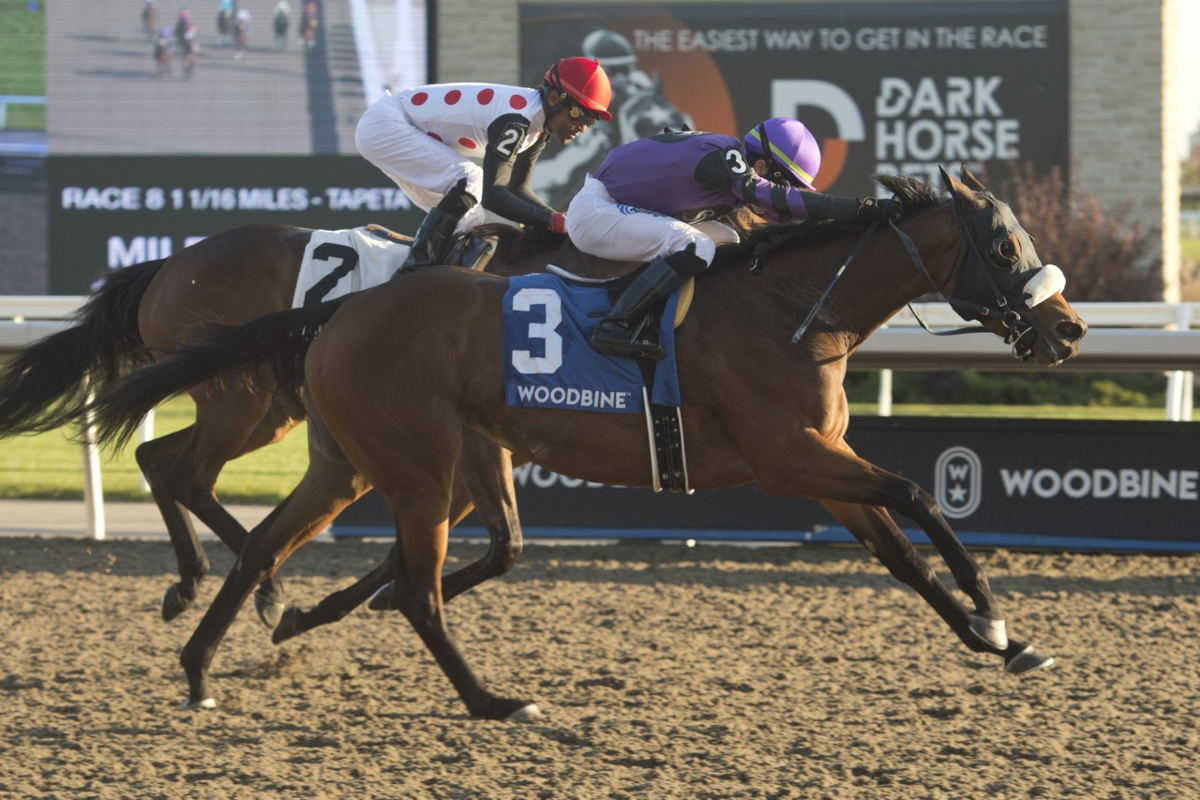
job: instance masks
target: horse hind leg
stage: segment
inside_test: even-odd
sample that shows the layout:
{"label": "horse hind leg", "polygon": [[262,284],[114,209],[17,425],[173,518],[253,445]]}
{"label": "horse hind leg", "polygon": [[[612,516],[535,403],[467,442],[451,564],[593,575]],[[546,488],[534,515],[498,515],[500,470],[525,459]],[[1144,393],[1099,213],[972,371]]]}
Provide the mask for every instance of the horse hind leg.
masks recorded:
{"label": "horse hind leg", "polygon": [[[283,408],[266,394],[242,389],[197,396],[197,419],[193,433],[171,468],[170,492],[178,503],[190,511],[235,553],[239,553],[246,540],[246,530],[220,502],[215,494],[215,485],[220,472],[228,462],[268,444],[281,440],[298,422],[301,412],[297,409]],[[259,619],[270,629],[277,624],[284,608],[282,583],[273,574],[265,580],[255,595],[255,606]]]}
{"label": "horse hind leg", "polygon": [[[484,581],[510,571],[522,551],[522,543],[511,471],[511,458],[507,452],[481,437],[468,433],[457,465],[450,505],[451,528],[468,515],[478,500],[478,509],[486,524],[490,538],[489,548],[483,557],[445,576],[442,582],[443,604]],[[396,545],[392,546],[386,559],[352,585],[327,596],[311,609],[289,606],[284,612],[271,638],[277,644],[320,626],[339,621],[370,598],[369,608],[377,611],[399,610],[392,597]],[[310,420],[310,427],[318,424],[315,418]]]}
{"label": "horse hind leg", "polygon": [[381,490],[396,520],[398,543],[395,576],[392,597],[422,640],[473,716],[478,718],[528,721],[541,717],[541,711],[529,700],[501,697],[487,690],[471,670],[449,633],[445,620],[441,581],[441,570],[445,557],[449,526],[444,504],[440,512],[434,508],[429,488],[410,485],[407,492]]}
{"label": "horse hind leg", "polygon": [[[490,540],[488,549],[482,558],[444,576],[442,583],[443,603],[491,578],[507,573],[515,563],[522,550],[520,527],[516,515],[515,492],[511,485],[511,466],[505,464],[501,473],[493,473],[487,466],[493,458],[509,459],[506,453],[485,440],[479,440],[498,455],[485,454],[486,461],[480,462],[467,445],[458,468],[451,503],[451,528],[466,517],[474,507],[473,497],[480,498],[478,508],[485,521]],[[377,611],[400,610],[393,600],[393,581],[397,545],[393,544],[386,558],[353,585],[328,595],[310,610],[293,605],[286,608],[272,635],[273,642],[278,644],[320,626],[339,621],[369,599],[369,608]],[[487,481],[487,476],[494,476],[506,480],[508,485],[495,487]],[[479,479],[481,475],[486,487],[475,483]],[[470,491],[467,485],[477,485]],[[468,471],[474,475],[468,479]]]}
{"label": "horse hind leg", "polygon": [[345,462],[324,457],[310,448],[310,464],[304,476],[292,494],[251,531],[235,565],[181,653],[180,660],[189,684],[189,693],[183,708],[213,708],[216,704],[210,689],[210,668],[217,649],[237,613],[256,585],[268,579],[294,551],[321,532],[342,510],[366,491],[369,486],[353,466]]}
{"label": "horse hind leg", "polygon": [[328,595],[311,609],[303,609],[295,605],[287,606],[272,634],[273,643],[278,644],[320,626],[339,621],[365,602],[386,588],[389,600],[391,582],[395,569],[395,543],[386,558],[351,586]]}
{"label": "horse hind leg", "polygon": [[163,621],[171,621],[195,602],[198,586],[209,570],[210,564],[196,534],[190,517],[170,489],[169,472],[192,433],[194,426],[189,427],[139,445],[135,451],[135,458],[150,488],[152,496],[160,511],[176,556],[179,581],[169,586],[164,593],[161,603],[161,613]]}
{"label": "horse hind leg", "polygon": [[458,521],[469,512],[472,500],[490,536],[488,549],[482,558],[446,576],[443,580],[443,602],[448,602],[456,596],[492,578],[505,574],[511,570],[523,550],[523,542],[513,482],[511,454],[501,447],[477,435],[469,434],[464,439],[463,456],[457,467],[460,480],[456,481],[456,491],[452,499],[451,511],[462,509]]}
{"label": "horse hind leg", "polygon": [[[489,548],[481,558],[443,577],[442,586],[443,603],[488,580],[511,571],[524,548],[513,485],[511,454],[483,437],[473,433],[465,435],[463,450],[456,469],[450,508],[451,528],[460,523],[474,508],[482,519],[489,534]],[[397,608],[391,600],[391,585],[384,585],[372,597],[369,608],[380,611]]]}

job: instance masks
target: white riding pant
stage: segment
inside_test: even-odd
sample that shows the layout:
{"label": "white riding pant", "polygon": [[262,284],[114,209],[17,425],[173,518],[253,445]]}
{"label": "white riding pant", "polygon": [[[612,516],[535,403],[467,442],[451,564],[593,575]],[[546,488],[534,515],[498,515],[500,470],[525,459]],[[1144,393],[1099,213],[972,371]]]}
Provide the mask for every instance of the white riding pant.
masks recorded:
{"label": "white riding pant", "polygon": [[717,245],[738,242],[740,238],[736,230],[723,223],[711,220],[690,224],[660,213],[618,203],[610,196],[602,182],[588,175],[583,186],[569,204],[566,222],[567,234],[578,249],[589,254],[617,260],[646,261],[683,250],[690,244],[695,244],[695,255],[711,265]]}
{"label": "white riding pant", "polygon": [[[409,122],[402,109],[390,96],[386,95],[366,110],[356,127],[356,146],[359,153],[388,176],[416,206],[427,212],[440,201],[459,180],[467,178],[466,190],[478,201],[482,195],[483,175],[480,165],[429,136]],[[484,223],[486,212],[478,202],[455,227],[461,233]]]}

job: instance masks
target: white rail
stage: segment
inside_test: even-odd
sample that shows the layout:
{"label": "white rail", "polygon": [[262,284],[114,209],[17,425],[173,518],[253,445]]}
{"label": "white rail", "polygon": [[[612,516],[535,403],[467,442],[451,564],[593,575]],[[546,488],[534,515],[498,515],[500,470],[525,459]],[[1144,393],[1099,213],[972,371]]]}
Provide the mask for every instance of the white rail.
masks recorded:
{"label": "white rail", "polygon": [[[1192,321],[1200,318],[1200,303],[1078,303],[1073,305],[1090,327],[1079,356],[1059,368],[1098,371],[1168,371],[1166,415],[1169,420],[1191,420],[1193,371],[1200,370],[1200,329],[1191,330]],[[855,355],[849,365],[853,368],[881,370],[879,414],[890,415],[892,369],[919,370],[975,368],[993,370],[1030,369],[1031,365],[1017,362],[990,336],[933,337],[916,327],[916,320],[906,309],[871,337]],[[67,329],[72,323],[69,318],[88,298],[81,296],[9,296],[0,296],[0,360],[44,336]],[[99,459],[85,427],[84,436],[85,501],[92,538],[103,539],[105,534]],[[939,304],[915,304],[916,311],[934,329],[956,327],[963,322],[949,307]],[[143,426],[143,438],[152,437],[151,430]]]}
{"label": "white rail", "polygon": [[14,105],[46,105],[47,101],[46,96],[0,94],[0,129],[5,129],[7,126],[7,106],[11,104]]}
{"label": "white rail", "polygon": [[1188,238],[1200,238],[1200,211],[1195,211],[1185,210],[1180,212],[1180,225],[1181,235]]}

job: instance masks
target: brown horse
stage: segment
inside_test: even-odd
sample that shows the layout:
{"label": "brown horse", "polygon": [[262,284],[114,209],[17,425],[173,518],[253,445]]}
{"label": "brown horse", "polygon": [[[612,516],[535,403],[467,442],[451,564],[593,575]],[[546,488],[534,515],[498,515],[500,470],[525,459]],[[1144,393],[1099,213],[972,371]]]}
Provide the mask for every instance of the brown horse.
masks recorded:
{"label": "brown horse", "polygon": [[[691,484],[703,490],[756,482],[767,494],[816,498],[901,580],[921,594],[970,650],[997,654],[1012,674],[1047,666],[1053,660],[1007,635],[1003,616],[979,566],[950,529],[933,499],[915,483],[857,458],[843,439],[850,418],[842,384],[849,354],[904,304],[934,288],[944,289],[957,309],[1013,344],[1016,354],[1050,366],[1073,356],[1087,328],[1058,292],[1030,308],[1023,294],[1040,264],[1031,241],[1007,207],[967,175],[971,188],[944,175],[952,202],[942,203],[930,188],[910,179],[882,177],[881,182],[900,197],[908,211],[898,231],[912,256],[883,233],[867,240],[857,263],[831,291],[807,336],[794,347],[788,337],[827,285],[850,245],[864,236],[861,226],[824,224],[765,229],[744,245],[724,250],[717,265],[698,280],[696,301],[677,338]],[[127,413],[129,397],[173,382],[176,388],[269,358],[280,377],[304,350],[306,406],[323,423],[310,441],[310,468],[295,491],[253,532],[236,565],[182,653],[191,706],[212,706],[208,675],[215,648],[250,591],[349,502],[373,484],[391,508],[397,529],[390,601],[403,611],[475,717],[522,718],[537,713],[530,701],[495,696],[474,676],[446,630],[442,602],[463,584],[441,579],[448,529],[460,509],[452,489],[459,478],[470,482],[472,494],[488,492],[504,519],[486,521],[517,530],[509,454],[491,446],[465,447],[474,433],[554,471],[600,482],[644,487],[652,478],[641,416],[505,407],[499,330],[505,279],[458,270],[427,270],[339,302],[275,315],[222,335],[138,375],[96,404],[104,437],[127,433],[138,417]],[[969,612],[941,582],[887,512],[908,516],[924,528],[973,606]],[[754,258],[766,267],[752,278],[742,268]],[[764,256],[760,244],[775,242]]]}
{"label": "brown horse", "polygon": [[[311,229],[277,225],[251,225],[216,234],[163,260],[146,262],[111,273],[78,314],[76,326],[32,344],[0,372],[0,436],[47,431],[78,420],[88,391],[100,392],[128,367],[142,365],[204,337],[210,324],[236,325],[289,307]],[[162,600],[162,618],[170,621],[194,603],[198,585],[210,566],[194,530],[189,510],[235,552],[239,552],[247,532],[221,504],[214,489],[225,463],[279,440],[304,419],[304,408],[294,393],[278,392],[270,376],[260,374],[253,384],[231,378],[188,387],[197,407],[193,425],[139,445],[135,455],[161,513],[177,557],[180,580],[167,588]],[[495,224],[479,232],[499,238],[488,268],[507,275],[542,270],[564,238]],[[281,586],[271,577],[254,599],[257,610],[268,626],[275,626],[283,609]]]}

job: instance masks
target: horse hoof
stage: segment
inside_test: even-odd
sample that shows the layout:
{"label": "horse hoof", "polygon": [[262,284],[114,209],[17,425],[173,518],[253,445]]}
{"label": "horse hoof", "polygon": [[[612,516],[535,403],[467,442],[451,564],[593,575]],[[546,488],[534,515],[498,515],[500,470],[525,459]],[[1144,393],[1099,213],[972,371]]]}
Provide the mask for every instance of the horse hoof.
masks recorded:
{"label": "horse hoof", "polygon": [[180,705],[180,710],[190,710],[194,711],[203,710],[210,710],[216,708],[217,703],[214,698],[209,697],[198,701],[194,701],[189,698]]}
{"label": "horse hoof", "polygon": [[273,629],[278,626],[286,607],[283,602],[264,597],[256,592],[254,596],[254,607],[261,622],[269,629]]}
{"label": "horse hoof", "polygon": [[979,638],[988,645],[1002,651],[1008,647],[1008,639],[1004,620],[993,620],[977,614],[970,614],[970,630]]}
{"label": "horse hoof", "polygon": [[1052,666],[1055,662],[1053,657],[1041,655],[1032,646],[1028,646],[1006,660],[1005,671],[1014,675],[1020,675]]}
{"label": "horse hoof", "polygon": [[531,703],[523,706],[512,712],[507,718],[510,721],[522,723],[537,721],[543,718],[543,714],[536,704]]}
{"label": "horse hoof", "polygon": [[281,617],[272,634],[272,643],[277,645],[299,634],[300,633],[298,621],[301,613],[300,609],[294,606],[290,606],[284,610]]}
{"label": "horse hoof", "polygon": [[179,584],[171,584],[165,591],[161,601],[161,613],[163,621],[169,622],[177,617],[192,605],[193,600],[183,596]]}
{"label": "horse hoof", "polygon": [[392,584],[389,582],[376,591],[369,600],[368,606],[371,610],[380,611],[386,611],[395,609],[391,601],[391,594]]}

